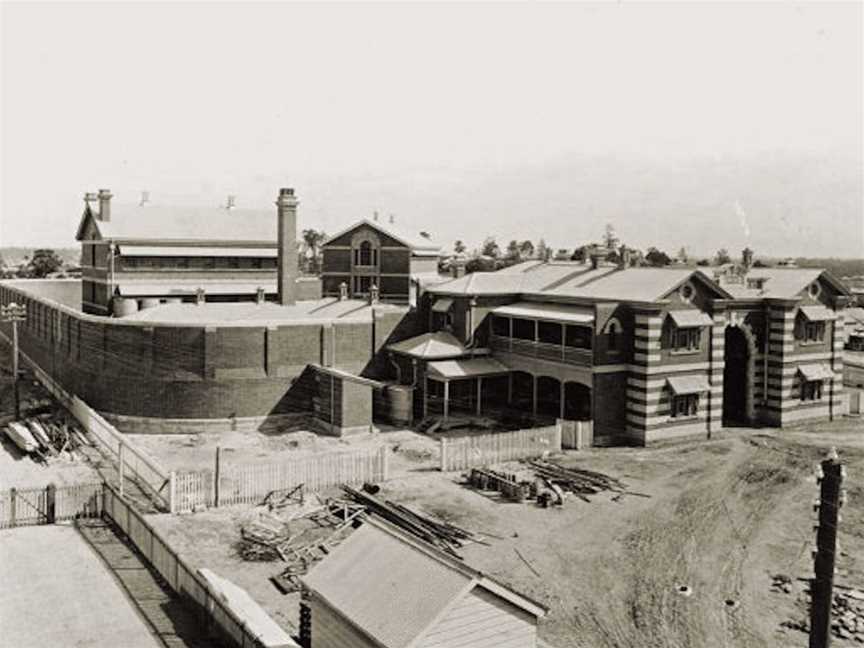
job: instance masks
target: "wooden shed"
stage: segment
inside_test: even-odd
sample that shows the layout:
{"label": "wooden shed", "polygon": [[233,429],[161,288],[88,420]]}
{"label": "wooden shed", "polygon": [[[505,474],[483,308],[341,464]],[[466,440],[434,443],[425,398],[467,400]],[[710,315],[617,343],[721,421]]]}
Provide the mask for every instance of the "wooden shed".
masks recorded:
{"label": "wooden shed", "polygon": [[537,644],[537,622],[548,612],[543,606],[511,590],[458,560],[382,521],[368,520],[303,578],[311,611],[311,648],[535,648]]}

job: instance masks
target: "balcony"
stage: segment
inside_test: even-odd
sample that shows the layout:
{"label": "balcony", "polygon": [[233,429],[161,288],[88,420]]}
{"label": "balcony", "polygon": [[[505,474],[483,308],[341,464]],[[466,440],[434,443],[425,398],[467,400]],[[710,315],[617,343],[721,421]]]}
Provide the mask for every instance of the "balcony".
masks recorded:
{"label": "balcony", "polygon": [[556,344],[552,344],[521,339],[492,335],[490,339],[490,347],[495,350],[541,359],[581,366],[593,366],[593,350]]}

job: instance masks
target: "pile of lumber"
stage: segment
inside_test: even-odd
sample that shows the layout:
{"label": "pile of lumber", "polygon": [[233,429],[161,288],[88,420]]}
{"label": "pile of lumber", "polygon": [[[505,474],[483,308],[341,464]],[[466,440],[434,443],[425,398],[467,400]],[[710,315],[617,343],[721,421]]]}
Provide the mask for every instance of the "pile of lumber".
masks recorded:
{"label": "pile of lumber", "polygon": [[29,417],[17,422],[10,422],[5,429],[6,436],[16,444],[22,451],[31,455],[40,460],[46,460],[50,457],[60,456],[66,452],[69,458],[75,459],[75,451],[82,446],[89,445],[89,442],[79,430],[67,423],[58,423],[49,414],[36,417]]}
{"label": "pile of lumber", "polygon": [[529,460],[528,463],[538,476],[566,491],[573,493],[585,501],[590,501],[587,496],[609,491],[617,493],[616,499],[623,495],[633,495],[643,497],[649,497],[645,494],[630,491],[624,483],[613,477],[599,472],[578,468],[568,468],[554,462],[546,460]]}
{"label": "pile of lumber", "polygon": [[436,520],[421,514],[407,507],[391,501],[381,500],[372,495],[344,485],[342,490],[355,502],[364,506],[367,512],[378,516],[392,523],[415,536],[435,546],[456,557],[461,559],[456,550],[464,546],[466,542],[477,542],[485,544],[483,540],[472,533],[449,523]]}
{"label": "pile of lumber", "polygon": [[241,526],[241,538],[237,545],[238,554],[246,561],[272,561],[280,558],[280,546],[290,540],[288,525],[278,520],[261,516],[257,519]]}

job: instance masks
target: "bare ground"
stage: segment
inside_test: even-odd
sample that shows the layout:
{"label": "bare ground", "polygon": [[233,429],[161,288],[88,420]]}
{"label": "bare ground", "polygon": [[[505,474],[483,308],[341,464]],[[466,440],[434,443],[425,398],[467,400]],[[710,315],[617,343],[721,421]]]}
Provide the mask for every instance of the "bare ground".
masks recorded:
{"label": "bare ground", "polygon": [[[864,572],[864,426],[858,419],[846,419],[812,429],[773,431],[727,431],[715,439],[647,449],[598,449],[565,455],[564,463],[607,472],[652,497],[625,496],[616,502],[609,493],[593,496],[589,504],[572,497],[559,509],[541,509],[529,504],[508,503],[462,486],[460,474],[439,474],[425,455],[403,460],[403,469],[381,489],[383,496],[424,510],[473,530],[487,532],[491,546],[469,545],[462,552],[468,562],[551,608],[540,629],[540,636],[553,646],[595,648],[658,648],[807,646],[805,634],[781,627],[782,621],[806,619],[805,579],[813,573],[809,549],[814,542],[812,501],[818,493],[812,471],[830,445],[837,445],[848,471],[846,486],[849,496],[840,536],[837,583],[863,588]],[[158,516],[158,523],[199,566],[207,565],[248,589],[288,630],[296,630],[297,597],[281,595],[266,578],[280,570],[280,563],[243,563],[231,547],[238,537],[238,522],[251,513],[247,509],[233,508],[180,517]],[[770,589],[774,573],[791,576],[794,590],[787,594]],[[678,592],[681,585],[691,588],[689,597]]]}

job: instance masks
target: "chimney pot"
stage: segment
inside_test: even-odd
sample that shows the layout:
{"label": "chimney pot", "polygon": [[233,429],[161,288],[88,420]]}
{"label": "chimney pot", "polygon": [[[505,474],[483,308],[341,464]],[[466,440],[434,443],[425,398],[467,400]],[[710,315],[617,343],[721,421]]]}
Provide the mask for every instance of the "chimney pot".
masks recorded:
{"label": "chimney pot", "polygon": [[378,221],[378,217],[379,215],[377,211],[374,211],[373,214],[373,220],[377,222]]}
{"label": "chimney pot", "polygon": [[395,222],[395,218],[393,214],[390,214],[389,217],[389,223],[392,224]]}
{"label": "chimney pot", "polygon": [[236,196],[232,195],[228,195],[226,199],[226,209],[230,210],[230,209],[234,209],[235,205]]}
{"label": "chimney pot", "polygon": [[142,190],[141,193],[140,205],[142,206],[150,202],[150,192],[147,190]]}
{"label": "chimney pot", "polygon": [[112,195],[109,189],[99,189],[98,198],[100,207],[99,216],[99,220],[106,222],[110,221],[111,212],[110,203]]}

